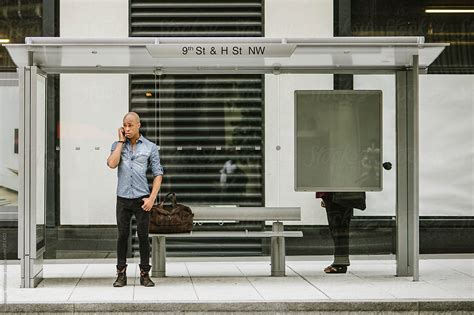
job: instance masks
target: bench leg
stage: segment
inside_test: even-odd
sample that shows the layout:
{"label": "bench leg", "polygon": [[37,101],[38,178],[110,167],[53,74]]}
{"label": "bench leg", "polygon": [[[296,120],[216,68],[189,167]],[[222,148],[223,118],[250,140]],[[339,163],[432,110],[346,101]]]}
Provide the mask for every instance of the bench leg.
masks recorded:
{"label": "bench leg", "polygon": [[151,277],[166,277],[166,239],[163,235],[158,237],[152,237],[152,264]]}
{"label": "bench leg", "polygon": [[[271,276],[275,276],[280,277],[285,276],[285,241],[284,237],[271,237]],[[272,230],[275,232],[279,231],[283,231],[283,222],[274,222],[273,225]]]}

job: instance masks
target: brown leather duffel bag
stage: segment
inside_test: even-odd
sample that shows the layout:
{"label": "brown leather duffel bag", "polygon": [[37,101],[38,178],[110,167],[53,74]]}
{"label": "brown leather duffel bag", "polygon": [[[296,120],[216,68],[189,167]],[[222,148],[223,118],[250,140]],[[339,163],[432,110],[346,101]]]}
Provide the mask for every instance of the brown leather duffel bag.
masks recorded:
{"label": "brown leather duffel bag", "polygon": [[[189,207],[182,204],[177,203],[175,193],[168,193],[161,203],[152,207],[151,211],[149,229],[149,233],[179,233],[190,232],[193,228],[193,219],[194,215]],[[171,198],[171,205],[164,203]]]}

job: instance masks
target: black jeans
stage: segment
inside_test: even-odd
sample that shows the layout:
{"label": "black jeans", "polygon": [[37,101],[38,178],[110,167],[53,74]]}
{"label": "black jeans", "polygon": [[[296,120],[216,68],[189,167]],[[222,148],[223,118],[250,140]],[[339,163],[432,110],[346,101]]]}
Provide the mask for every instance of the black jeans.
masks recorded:
{"label": "black jeans", "polygon": [[334,244],[334,265],[350,265],[349,254],[349,242],[350,224],[353,213],[353,208],[346,207],[333,203],[330,197],[323,198],[326,208],[327,217],[330,231]]}
{"label": "black jeans", "polygon": [[128,246],[128,242],[130,231],[130,224],[132,216],[134,214],[137,222],[137,232],[139,240],[140,262],[140,269],[145,272],[149,272],[151,266],[149,265],[150,255],[149,232],[149,228],[150,212],[145,211],[140,207],[144,204],[142,198],[145,198],[149,196],[143,196],[143,197],[132,199],[117,197],[116,213],[118,233],[117,250],[117,269],[123,269],[126,265],[126,258]]}

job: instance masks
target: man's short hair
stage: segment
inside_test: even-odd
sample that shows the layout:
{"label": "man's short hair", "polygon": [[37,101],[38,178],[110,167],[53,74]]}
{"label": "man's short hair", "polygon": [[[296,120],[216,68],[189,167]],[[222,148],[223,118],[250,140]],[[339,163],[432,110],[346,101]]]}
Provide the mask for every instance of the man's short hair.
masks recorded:
{"label": "man's short hair", "polygon": [[135,112],[128,112],[123,118],[124,121],[128,116],[132,116],[136,119],[139,124],[140,122],[140,116]]}

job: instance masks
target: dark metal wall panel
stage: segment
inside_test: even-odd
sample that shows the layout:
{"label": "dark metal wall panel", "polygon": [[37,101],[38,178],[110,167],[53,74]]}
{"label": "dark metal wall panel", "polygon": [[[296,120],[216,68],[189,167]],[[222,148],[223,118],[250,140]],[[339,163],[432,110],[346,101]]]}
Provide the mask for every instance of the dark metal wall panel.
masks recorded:
{"label": "dark metal wall panel", "polygon": [[177,37],[181,36],[192,37],[227,37],[263,37],[263,6],[262,1],[248,0],[217,0],[211,1],[199,0],[195,1],[189,0],[166,1],[158,0],[152,1],[142,0],[138,1],[132,0],[130,4],[130,35],[134,36]]}

